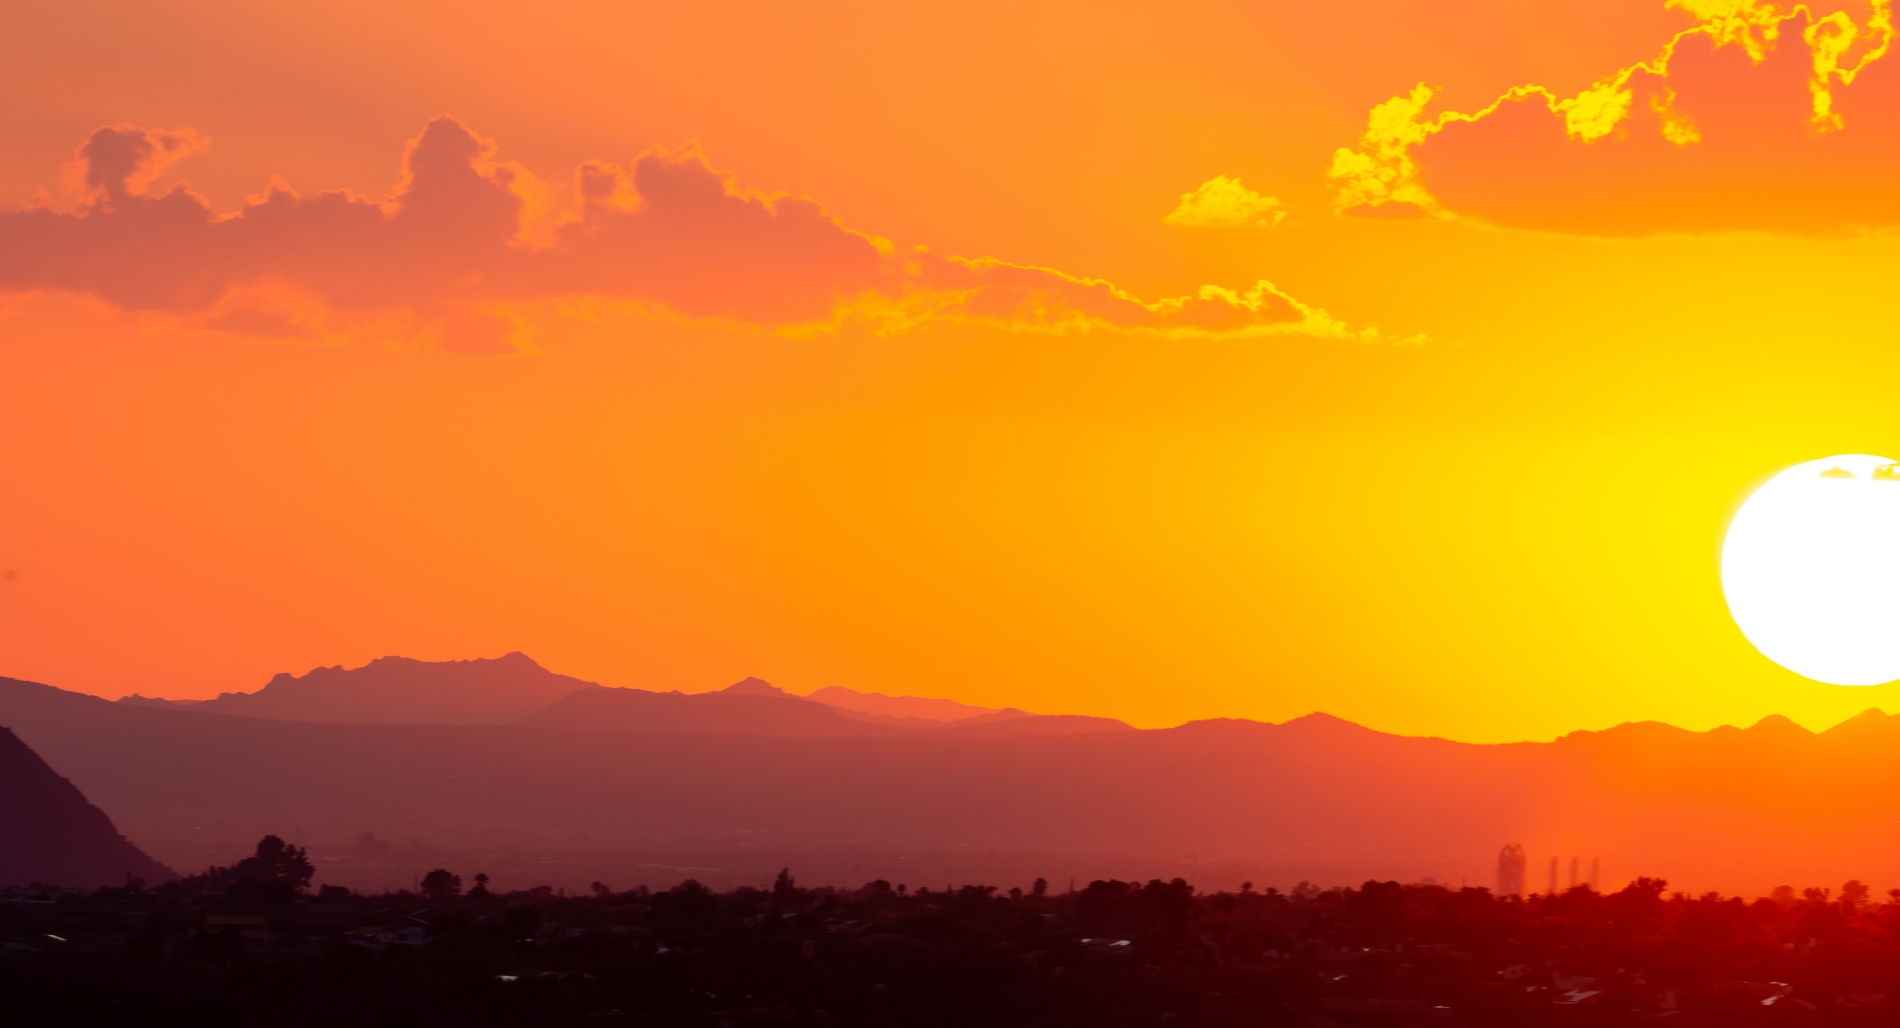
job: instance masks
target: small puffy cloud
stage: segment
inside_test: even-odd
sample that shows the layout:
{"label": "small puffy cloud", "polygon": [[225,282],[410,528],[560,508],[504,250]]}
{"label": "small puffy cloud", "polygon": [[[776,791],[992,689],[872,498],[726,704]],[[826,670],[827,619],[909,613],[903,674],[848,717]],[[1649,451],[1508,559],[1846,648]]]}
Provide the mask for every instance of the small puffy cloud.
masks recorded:
{"label": "small puffy cloud", "polygon": [[1892,56],[1893,28],[1884,0],[1857,19],[1842,10],[1819,16],[1804,6],[1784,9],[1754,0],[1675,0],[1697,22],[1670,40],[1653,59],[1618,70],[1573,96],[1560,96],[1540,86],[1515,87],[1481,110],[1426,114],[1435,92],[1423,85],[1374,109],[1359,145],[1336,153],[1331,172],[1336,208],[1347,215],[1473,217],[1504,226],[1596,235],[1634,235],[1672,231],[1769,231],[1827,233],[1900,225],[1900,182],[1891,171],[1900,155],[1900,60]]}
{"label": "small puffy cloud", "polygon": [[69,184],[77,194],[89,201],[105,195],[119,200],[132,193],[140,193],[167,168],[180,160],[209,146],[210,140],[189,128],[174,130],[143,129],[129,124],[100,128],[82,145],[67,169]]}
{"label": "small puffy cloud", "polygon": [[813,200],[752,194],[712,170],[696,150],[648,153],[627,172],[595,161],[582,171],[580,191],[585,199],[580,219],[560,229],[555,258],[544,261],[542,291],[655,298],[673,309],[693,316],[722,316],[764,324],[814,321],[829,316],[837,299],[864,291],[890,276],[883,241],[844,229]]}
{"label": "small puffy cloud", "polygon": [[1260,194],[1248,188],[1236,177],[1220,175],[1203,183],[1192,192],[1183,194],[1177,207],[1162,219],[1164,224],[1183,227],[1208,228],[1269,228],[1278,224],[1287,215],[1277,198]]}
{"label": "small puffy cloud", "polygon": [[[811,199],[758,193],[715,170],[696,148],[648,151],[626,165],[588,160],[564,183],[497,160],[494,145],[451,117],[433,119],[402,155],[400,183],[384,198],[334,191],[303,195],[278,179],[234,213],[218,213],[182,183],[156,195],[147,189],[161,169],[204,143],[188,130],[157,132],[123,126],[99,129],[78,151],[73,168],[83,200],[62,208],[46,202],[0,215],[0,294],[55,290],[94,296],[125,309],[166,315],[209,330],[264,337],[434,339],[448,350],[506,353],[526,313],[573,302],[628,305],[663,316],[722,320],[783,330],[824,328],[858,318],[888,332],[926,321],[977,323],[1023,331],[1115,330],[1172,336],[1293,334],[1376,340],[1262,282],[1242,291],[1206,286],[1193,295],[1146,302],[1104,281],[997,261],[896,254],[888,241],[846,228]],[[1223,178],[1204,208],[1276,216],[1275,203]]]}

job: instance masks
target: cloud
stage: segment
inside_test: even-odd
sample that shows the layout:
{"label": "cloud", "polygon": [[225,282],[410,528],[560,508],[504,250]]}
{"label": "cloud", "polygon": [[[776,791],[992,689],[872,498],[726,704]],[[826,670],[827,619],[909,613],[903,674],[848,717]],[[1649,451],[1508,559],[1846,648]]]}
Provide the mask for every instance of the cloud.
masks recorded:
{"label": "cloud", "polygon": [[523,311],[557,300],[629,304],[663,316],[722,320],[780,329],[823,328],[857,318],[892,332],[926,321],[973,322],[1031,331],[1122,330],[1176,335],[1289,333],[1375,339],[1262,283],[1241,292],[1208,286],[1192,296],[1145,302],[1103,281],[999,262],[898,254],[886,240],[846,228],[813,200],[744,189],[693,148],[648,151],[626,166],[589,160],[562,183],[496,159],[494,146],[451,117],[432,120],[403,153],[401,181],[385,198],[365,198],[346,192],[299,193],[279,179],[236,211],[221,215],[183,183],[157,195],[146,190],[161,168],[205,144],[195,133],[114,127],[97,130],[74,158],[81,200],[64,208],[45,202],[0,216],[0,293],[48,290],[94,295],[122,308],[170,316],[213,331],[286,338],[347,334],[437,338],[446,349],[507,353]]}
{"label": "cloud", "polygon": [[1247,227],[1274,227],[1287,215],[1277,198],[1260,194],[1248,188],[1238,178],[1221,175],[1209,180],[1190,193],[1183,194],[1179,205],[1162,219],[1164,224],[1182,227],[1226,228]]}
{"label": "cloud", "polygon": [[174,130],[146,130],[128,124],[98,129],[79,150],[66,170],[74,191],[84,199],[103,197],[121,201],[130,193],[141,192],[169,166],[209,146],[210,140],[189,128]]}
{"label": "cloud", "polygon": [[[493,161],[493,145],[446,116],[430,123],[403,156],[403,178],[389,197],[376,201],[337,191],[301,196],[280,182],[233,214],[221,216],[184,186],[148,196],[139,180],[152,158],[127,129],[100,129],[79,151],[97,196],[79,209],[32,208],[0,216],[0,289],[64,289],[92,293],[126,308],[182,313],[230,309],[234,295],[261,290],[292,293],[345,313],[406,310],[447,332],[453,347],[494,350],[505,326],[467,317],[473,306],[583,294],[650,300],[684,315],[769,322],[825,315],[840,297],[871,286],[884,264],[878,241],[843,228],[810,201],[739,194],[695,152],[646,154],[628,171],[598,163],[582,168],[584,204],[557,230],[555,247],[537,248],[521,239],[524,200],[513,187],[522,171]],[[620,190],[622,178],[639,202],[619,205],[600,201],[603,180]]]}
{"label": "cloud", "polygon": [[1900,62],[1889,60],[1894,32],[1887,0],[1874,0],[1859,16],[1743,0],[1671,0],[1696,22],[1670,39],[1652,59],[1620,69],[1570,97],[1537,85],[1516,86],[1479,111],[1427,113],[1436,92],[1423,84],[1374,108],[1358,146],[1337,151],[1330,172],[1336,210],[1350,215],[1472,217],[1507,226],[1601,235],[1744,230],[1827,233],[1900,224],[1900,182],[1891,174],[1900,144]]}
{"label": "cloud", "polygon": [[904,285],[897,295],[872,299],[853,313],[895,331],[931,322],[978,324],[1005,330],[1036,332],[1120,331],[1169,339],[1261,337],[1279,335],[1301,335],[1365,342],[1422,343],[1423,337],[1389,339],[1373,328],[1355,328],[1315,306],[1303,303],[1262,279],[1244,291],[1209,285],[1190,295],[1147,302],[1105,280],[1074,276],[1055,269],[1014,264],[990,258],[974,259],[923,254],[907,267]]}
{"label": "cloud", "polygon": [[1302,302],[1263,278],[1244,290],[1206,284],[1192,294],[1147,301],[1103,279],[1076,276],[1057,269],[1011,263],[993,258],[941,257],[921,250],[905,261],[896,289],[873,291],[840,308],[825,328],[853,320],[888,335],[932,324],[974,325],[1002,331],[1063,334],[1094,331],[1115,332],[1165,339],[1257,338],[1294,335],[1367,343],[1422,344],[1429,340],[1423,335],[1394,337],[1372,327],[1356,327],[1316,306]]}

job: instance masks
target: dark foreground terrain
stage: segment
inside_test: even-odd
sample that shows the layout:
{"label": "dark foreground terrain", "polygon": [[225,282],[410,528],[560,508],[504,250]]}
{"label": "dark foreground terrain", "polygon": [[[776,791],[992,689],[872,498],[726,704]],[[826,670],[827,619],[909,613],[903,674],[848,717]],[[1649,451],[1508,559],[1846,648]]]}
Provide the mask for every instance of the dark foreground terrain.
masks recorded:
{"label": "dark foreground terrain", "polygon": [[1891,1025],[1900,985],[1900,893],[1876,903],[1859,884],[1754,900],[1683,896],[1648,878],[1606,896],[1582,886],[1556,896],[1497,900],[1487,890],[1371,882],[1357,888],[1198,894],[1187,881],[1096,881],[1078,889],[929,888],[873,882],[859,889],[802,888],[786,873],[772,887],[713,892],[690,880],[665,891],[616,892],[602,883],[582,897],[541,889],[496,896],[443,870],[421,878],[421,890],[364,897],[333,886],[308,893],[313,870],[302,851],[268,838],[248,860],[148,890],[141,885],[88,891],[9,889],[0,905],[0,1016],[17,1025],[748,1025],[752,1024],[1148,1026],[1305,1025]]}

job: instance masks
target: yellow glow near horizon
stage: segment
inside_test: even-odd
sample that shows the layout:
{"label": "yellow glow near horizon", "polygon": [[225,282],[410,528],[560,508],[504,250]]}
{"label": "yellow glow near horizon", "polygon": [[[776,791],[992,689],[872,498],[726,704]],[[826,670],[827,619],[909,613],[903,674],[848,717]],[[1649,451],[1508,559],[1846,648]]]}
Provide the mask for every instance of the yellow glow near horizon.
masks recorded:
{"label": "yellow glow near horizon", "polygon": [[1750,642],[1773,662],[1813,680],[1840,685],[1876,685],[1900,679],[1900,474],[1891,458],[1852,453],[1806,462],[1781,471],[1747,498],[1731,523],[1722,550],[1722,582],[1732,616]]}
{"label": "yellow glow near horizon", "polygon": [[[1596,4],[1368,5],[1345,34],[1327,5],[964,4],[956,8],[822,0],[792,19],[735,19],[720,5],[394,5],[335,0],[321,7],[206,2],[83,22],[52,4],[0,37],[0,76],[40,104],[8,123],[0,186],[21,233],[0,260],[24,291],[0,298],[0,674],[100,694],[207,698],[289,673],[392,655],[447,661],[522,650],[552,670],[608,685],[699,692],[754,675],[803,693],[827,685],[1170,726],[1210,716],[1281,721],[1318,710],[1386,731],[1503,743],[1650,719],[1699,730],[1780,714],[1820,730],[1875,706],[1900,713],[1900,684],[1840,689],[1764,661],[1736,630],[1711,561],[1742,486],[1805,459],[1852,448],[1899,454],[1900,410],[1864,383],[1900,375],[1890,284],[1900,272],[1900,62],[1867,0],[1793,16],[1759,61],[1727,35],[1684,39],[1667,76],[1619,73],[1715,15],[1649,0]],[[409,263],[383,246],[345,251],[348,225],[269,258],[333,286],[295,294],[246,255],[205,252],[206,224],[155,219],[37,258],[27,242],[86,186],[74,153],[104,126],[140,126],[119,153],[153,205],[182,182],[222,218],[285,183],[318,222],[320,193],[365,205],[400,189],[405,143],[446,112],[484,141],[442,151],[445,212]],[[1446,217],[1336,217],[1327,172],[1339,147],[1408,162]],[[679,227],[677,260],[598,227],[655,213],[629,170],[695,139],[710,165],[666,164],[718,231]],[[1384,155],[1360,146],[1373,102],[1437,88],[1412,127],[1537,82],[1557,97],[1621,102],[1550,109],[1538,93]],[[690,308],[808,319],[780,331],[738,319],[661,316],[668,296]],[[1262,278],[1328,317],[1231,302]],[[1174,337],[1152,302],[1180,297],[1200,328]],[[457,338],[520,349],[484,358],[440,349]],[[512,227],[493,204],[503,178],[522,209]],[[1818,82],[1842,123],[1813,129]],[[111,261],[126,308],[98,296],[105,268]],[[798,259],[811,238],[850,259]],[[527,273],[569,252],[575,273]]]}

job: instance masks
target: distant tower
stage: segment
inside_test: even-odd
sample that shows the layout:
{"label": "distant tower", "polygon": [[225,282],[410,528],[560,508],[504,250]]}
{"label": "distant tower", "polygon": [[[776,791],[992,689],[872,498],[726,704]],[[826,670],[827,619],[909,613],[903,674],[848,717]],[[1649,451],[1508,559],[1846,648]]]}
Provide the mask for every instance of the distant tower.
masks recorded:
{"label": "distant tower", "polygon": [[1550,858],[1549,871],[1549,882],[1547,896],[1553,896],[1557,893],[1558,877],[1558,869],[1559,861],[1558,857],[1554,856]]}
{"label": "distant tower", "polygon": [[1517,842],[1503,846],[1498,858],[1497,879],[1497,896],[1502,897],[1509,896],[1520,897],[1524,894],[1526,866],[1526,858],[1523,846]]}
{"label": "distant tower", "polygon": [[1569,887],[1573,889],[1579,884],[1579,864],[1580,858],[1573,856],[1570,867],[1569,882]]}
{"label": "distant tower", "polygon": [[1589,884],[1593,892],[1600,892],[1600,858],[1593,858],[1591,867]]}

